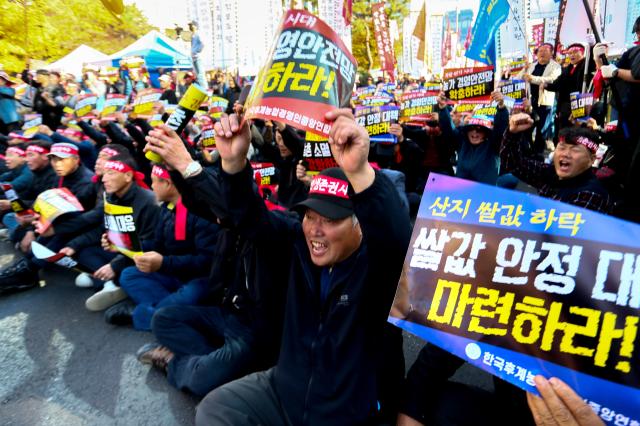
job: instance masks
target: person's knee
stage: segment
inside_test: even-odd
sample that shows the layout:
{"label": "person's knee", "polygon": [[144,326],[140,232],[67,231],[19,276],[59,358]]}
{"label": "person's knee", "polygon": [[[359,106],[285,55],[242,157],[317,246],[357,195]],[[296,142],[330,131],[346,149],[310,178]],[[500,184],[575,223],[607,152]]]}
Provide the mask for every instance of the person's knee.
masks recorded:
{"label": "person's knee", "polygon": [[230,394],[223,386],[212,391],[207,394],[196,408],[196,415],[195,424],[198,426],[207,426],[211,425],[218,414],[225,411],[227,403],[225,402]]}
{"label": "person's knee", "polygon": [[138,279],[142,273],[134,266],[130,266],[122,270],[120,277],[120,284],[122,288],[126,289],[137,283]]}
{"label": "person's knee", "polygon": [[183,311],[180,306],[170,306],[158,309],[154,314],[151,321],[151,328],[154,334],[155,335],[162,334],[165,329],[169,328],[173,328],[177,323],[181,322],[182,316]]}

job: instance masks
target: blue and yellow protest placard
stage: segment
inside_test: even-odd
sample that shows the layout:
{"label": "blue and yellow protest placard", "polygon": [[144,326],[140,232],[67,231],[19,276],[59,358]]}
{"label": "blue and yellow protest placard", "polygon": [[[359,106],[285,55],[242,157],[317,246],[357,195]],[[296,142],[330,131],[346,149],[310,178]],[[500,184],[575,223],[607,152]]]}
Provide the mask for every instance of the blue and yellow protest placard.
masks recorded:
{"label": "blue and yellow protest placard", "polygon": [[587,93],[571,92],[570,97],[571,117],[578,121],[585,121],[589,119],[594,100],[592,93]]}
{"label": "blue and yellow protest placard", "polygon": [[370,137],[371,142],[393,143],[397,143],[397,136],[393,135],[389,133],[390,125],[398,122],[399,114],[399,107],[392,105],[386,105],[375,107],[357,107],[355,110],[355,118],[357,123],[361,126],[365,127]]}
{"label": "blue and yellow protest placard", "polygon": [[431,173],[420,207],[403,272],[389,318],[390,322],[527,391],[536,393],[533,376],[557,377],[565,381],[607,422],[613,425],[617,415],[631,423],[640,421],[640,355],[638,350],[640,310],[640,226],[585,209],[536,196]]}

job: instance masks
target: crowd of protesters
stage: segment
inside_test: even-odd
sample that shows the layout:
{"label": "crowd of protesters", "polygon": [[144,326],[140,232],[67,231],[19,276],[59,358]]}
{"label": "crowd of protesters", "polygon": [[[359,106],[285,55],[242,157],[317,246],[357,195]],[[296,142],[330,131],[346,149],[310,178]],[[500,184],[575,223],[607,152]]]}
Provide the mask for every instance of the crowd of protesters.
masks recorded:
{"label": "crowd of protesters", "polygon": [[[197,409],[196,424],[266,424],[283,425],[312,424],[495,424],[506,418],[513,424],[599,424],[600,420],[568,386],[558,379],[535,378],[541,397],[525,393],[498,379],[492,395],[448,381],[463,361],[427,343],[405,377],[401,331],[386,322],[401,271],[417,209],[429,173],[436,172],[488,184],[537,191],[539,195],[636,222],[640,220],[640,120],[640,45],[627,50],[615,65],[602,62],[608,45],[577,42],[560,53],[547,43],[537,47],[535,60],[518,75],[527,82],[528,98],[518,110],[508,108],[500,90],[491,94],[497,113],[491,120],[456,113],[442,91],[433,115],[420,125],[392,124],[390,132],[397,137],[396,145],[372,144],[365,129],[357,125],[349,108],[330,111],[325,118],[333,123],[329,143],[337,166],[309,177],[303,152],[305,135],[281,122],[241,120],[243,81],[220,72],[210,74],[209,92],[230,101],[226,113],[214,120],[215,149],[201,145],[202,126],[194,121],[181,136],[166,126],[152,127],[147,119],[118,113],[115,120],[96,118],[74,120],[65,110],[83,93],[132,95],[151,84],[142,72],[136,79],[121,69],[116,79],[105,79],[89,69],[81,79],[53,71],[28,71],[13,77],[0,71],[0,149],[4,158],[0,183],[9,183],[28,209],[42,191],[66,187],[84,208],[80,214],[60,216],[46,230],[38,227],[38,216],[12,213],[10,200],[0,200],[4,237],[14,243],[19,259],[0,271],[0,294],[38,287],[39,270],[51,265],[33,255],[33,242],[74,259],[87,270],[76,278],[76,286],[95,291],[86,301],[87,310],[103,312],[107,323],[151,331],[149,343],[138,350],[138,359],[163,371],[172,386],[204,398]],[[105,202],[128,210],[143,252],[131,258],[115,251],[105,232]],[[153,110],[162,114],[165,104],[176,104],[197,76],[160,71],[158,81],[163,96]],[[568,94],[582,91],[583,84],[595,86],[596,99],[589,120],[572,120]],[[26,112],[41,113],[42,123],[34,136],[25,137],[20,131]],[[276,173],[268,186],[253,172],[252,163],[273,163]],[[407,78],[398,83],[398,89],[416,90],[426,82]],[[149,163],[144,151],[152,151],[164,158],[164,165]],[[362,81],[365,86],[388,83],[371,79]],[[15,90],[19,83],[28,85],[17,98]],[[640,41],[640,17],[633,30]]]}

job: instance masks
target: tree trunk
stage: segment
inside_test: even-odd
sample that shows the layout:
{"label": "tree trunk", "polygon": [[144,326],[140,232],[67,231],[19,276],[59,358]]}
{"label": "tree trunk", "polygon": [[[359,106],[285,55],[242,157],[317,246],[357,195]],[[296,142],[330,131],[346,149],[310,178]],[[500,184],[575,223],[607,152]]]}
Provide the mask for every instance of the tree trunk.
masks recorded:
{"label": "tree trunk", "polygon": [[366,48],[368,63],[368,68],[369,74],[371,71],[373,62],[370,45],[370,31],[369,27],[368,22],[365,21],[365,26],[366,34],[365,38]]}

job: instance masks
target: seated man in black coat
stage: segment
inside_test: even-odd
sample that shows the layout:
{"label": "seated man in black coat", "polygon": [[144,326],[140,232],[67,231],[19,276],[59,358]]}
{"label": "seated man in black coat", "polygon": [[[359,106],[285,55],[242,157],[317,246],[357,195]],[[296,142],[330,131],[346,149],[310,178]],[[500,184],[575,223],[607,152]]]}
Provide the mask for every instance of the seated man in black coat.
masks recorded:
{"label": "seated man in black coat", "polygon": [[[377,415],[383,354],[388,348],[382,337],[410,237],[409,218],[401,211],[398,194],[388,179],[370,166],[367,160],[370,142],[365,129],[357,125],[350,110],[334,110],[325,117],[333,123],[329,139],[334,158],[340,167],[325,170],[311,181],[309,198],[296,206],[304,216],[302,223],[269,212],[252,187],[253,173],[245,157],[250,143],[249,125],[236,116],[224,117],[216,125],[216,141],[221,160],[221,171],[210,188],[211,198],[218,201],[217,214],[221,221],[232,223],[243,233],[258,239],[268,238],[277,255],[270,268],[287,272],[289,283],[280,355],[276,367],[223,385],[206,396],[197,409],[196,423],[201,425],[274,424],[313,424],[354,425],[370,421]],[[147,148],[162,156],[170,166],[193,179],[199,179],[204,171],[192,162],[181,140],[166,128],[161,128],[165,135],[153,133]],[[384,367],[395,368],[396,363]]]}

